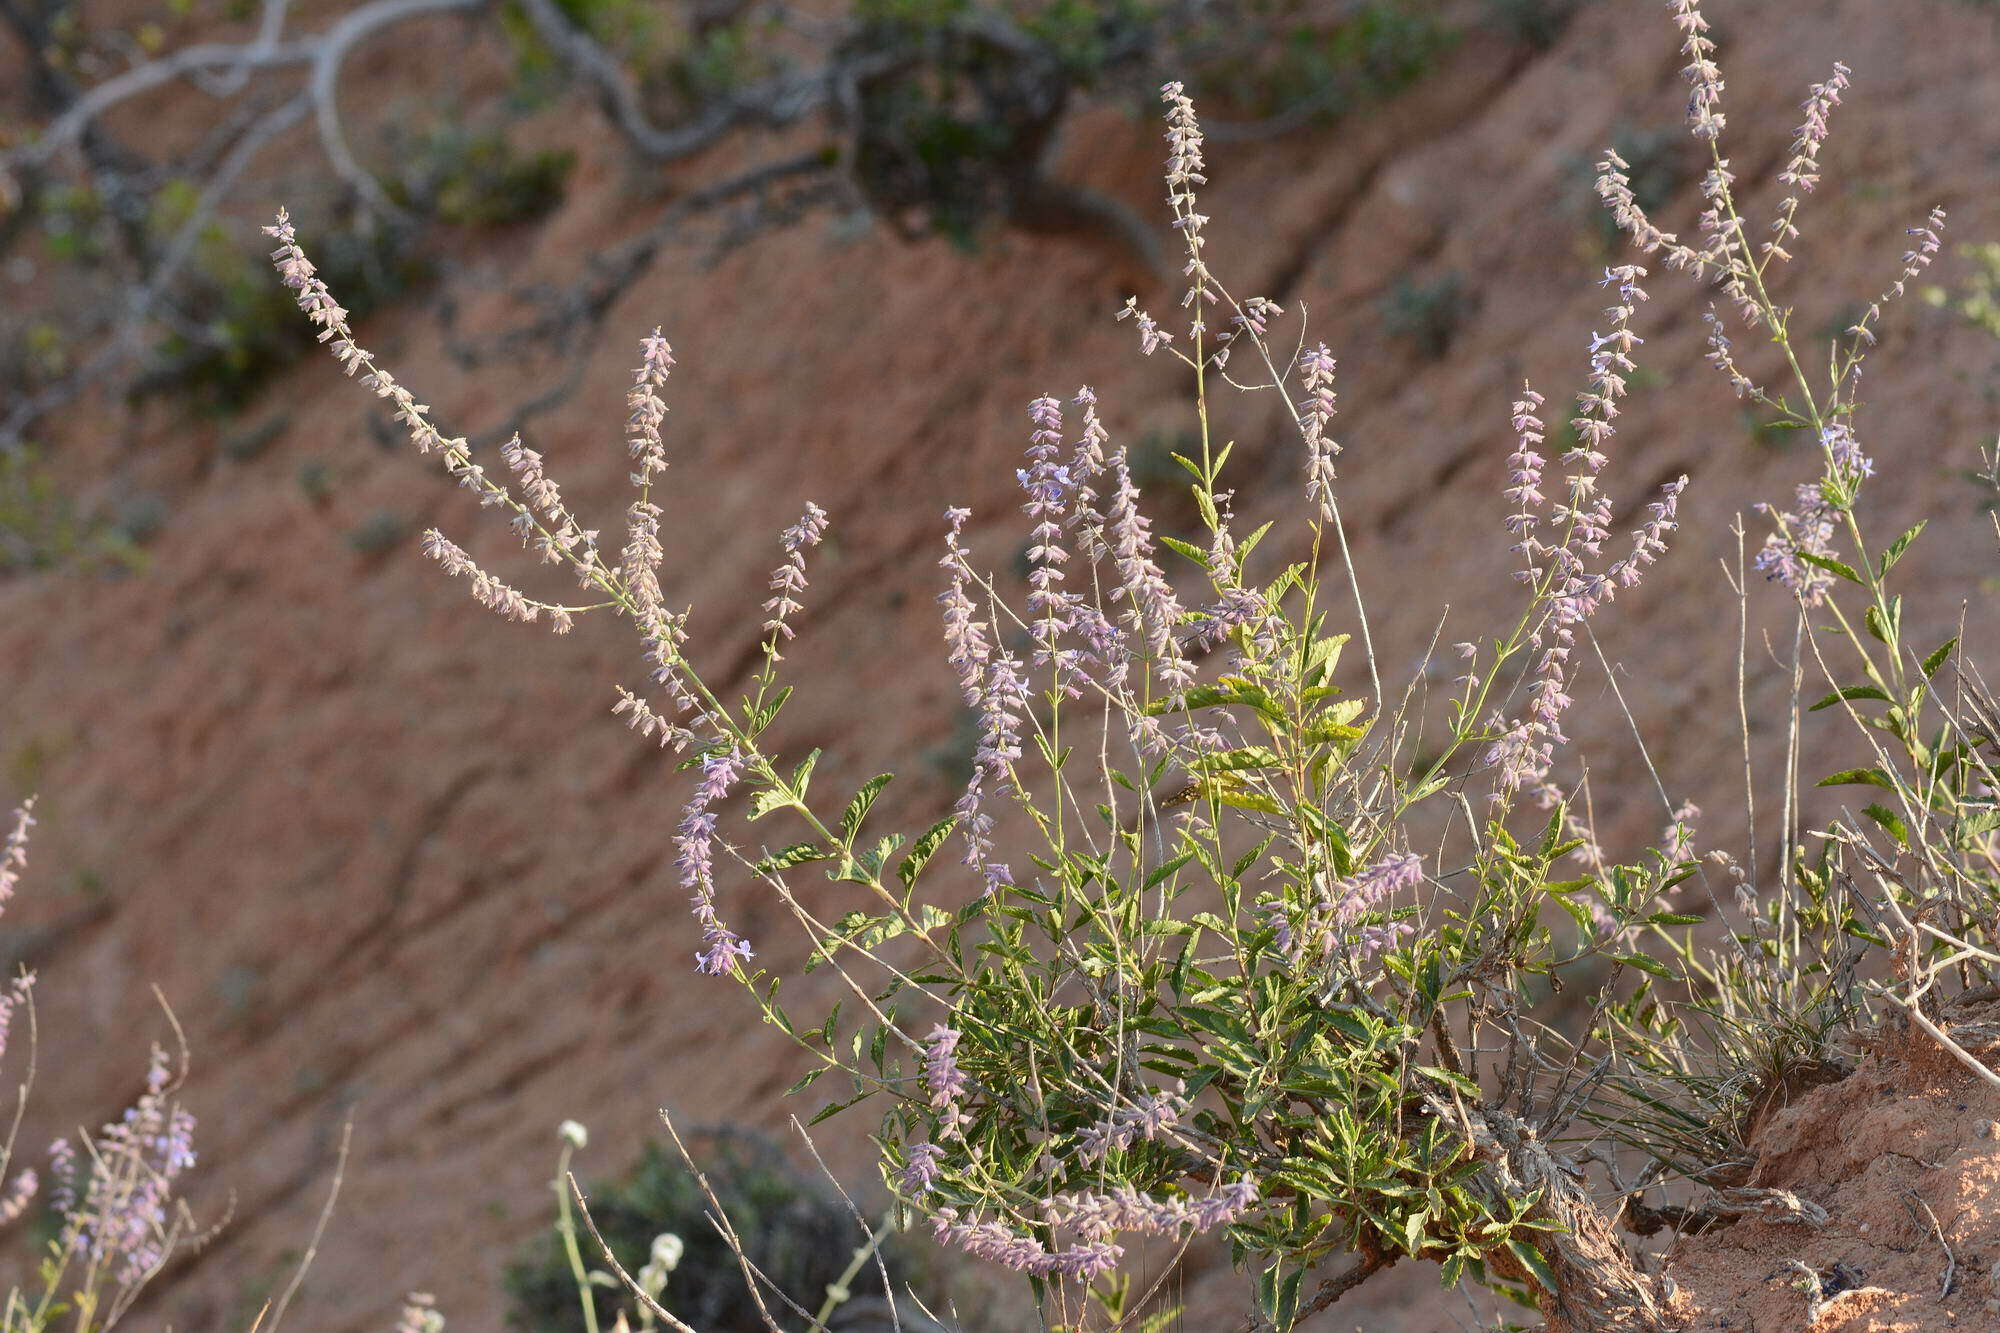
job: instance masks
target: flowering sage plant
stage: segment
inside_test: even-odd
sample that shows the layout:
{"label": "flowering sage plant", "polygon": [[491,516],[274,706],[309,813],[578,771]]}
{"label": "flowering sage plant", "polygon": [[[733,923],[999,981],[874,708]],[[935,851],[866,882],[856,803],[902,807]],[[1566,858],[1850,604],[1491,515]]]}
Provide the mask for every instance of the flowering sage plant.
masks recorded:
{"label": "flowering sage plant", "polygon": [[[978,724],[970,779],[951,808],[912,836],[868,827],[888,774],[831,798],[814,782],[815,754],[781,760],[764,738],[792,692],[780,673],[830,516],[808,502],[771,579],[761,666],[736,704],[697,666],[684,611],[666,605],[657,574],[668,343],[647,337],[628,400],[634,493],[615,552],[567,508],[535,451],[510,441],[494,476],[363,348],[280,212],[277,269],[346,371],[395,407],[413,442],[587,592],[577,605],[529,598],[433,530],[424,549],[495,612],[563,631],[590,609],[628,617],[642,644],[645,687],[621,690],[614,711],[697,775],[676,834],[678,874],[701,933],[694,967],[736,981],[813,1061],[795,1092],[828,1077],[842,1089],[821,1117],[868,1100],[879,1108],[883,1175],[902,1207],[945,1244],[1030,1276],[1053,1325],[1121,1324],[1145,1303],[1117,1274],[1143,1243],[1170,1249],[1219,1232],[1254,1279],[1257,1327],[1285,1329],[1403,1257],[1522,1294],[1579,1328],[1665,1328],[1669,1299],[1632,1261],[1561,1137],[1601,1113],[1613,1056],[1606,1038],[1640,1033],[1659,979],[1689,977],[1691,916],[1659,911],[1663,893],[1694,872],[1693,807],[1671,805],[1660,846],[1627,865],[1608,865],[1557,776],[1589,625],[1666,551],[1687,477],[1648,495],[1636,531],[1613,533],[1620,405],[1644,341],[1647,270],[1623,263],[1603,271],[1605,331],[1588,336],[1583,381],[1552,448],[1546,397],[1526,384],[1505,405],[1513,449],[1495,452],[1494,541],[1511,547],[1522,592],[1508,617],[1455,647],[1464,664],[1442,709],[1413,680],[1384,681],[1339,507],[1334,355],[1322,344],[1283,354],[1275,302],[1234,295],[1209,265],[1199,195],[1209,167],[1193,102],[1166,84],[1167,186],[1187,286],[1169,319],[1127,302],[1143,355],[1176,357],[1194,382],[1197,444],[1176,455],[1202,526],[1195,542],[1155,534],[1110,409],[1087,386],[1029,403],[1020,486],[1029,539],[1024,587],[981,569],[963,507],[942,515],[939,603],[945,657]],[[1830,470],[1779,524],[1759,564],[1807,600],[1841,577],[1872,593],[1871,616],[1894,623],[1878,584],[1828,555],[1868,466],[1846,423],[1872,309],[1827,396],[1770,400],[1819,429]],[[1702,248],[1687,247],[1643,217],[1615,154],[1606,155],[1599,190],[1642,248],[1714,281],[1753,325],[1783,328],[1761,280],[1794,232],[1795,197],[1760,252],[1751,247],[1716,157]],[[1210,413],[1223,381],[1279,396],[1295,429],[1303,514],[1288,528],[1242,526]],[[752,942],[727,924],[733,897],[770,892],[803,930],[807,969],[833,968],[848,999],[808,1024],[786,1009]],[[1694,133],[1715,143],[1722,86],[1693,0],[1675,0],[1689,58]],[[1589,965],[1606,1001],[1572,1037],[1541,1021],[1536,979]],[[1788,174],[1803,194],[1846,73],[1814,89]],[[827,921],[801,884],[814,875],[857,886],[871,906]],[[746,847],[723,836],[721,818],[740,793],[750,822],[784,830]],[[1712,357],[1743,391],[1763,395],[1736,367],[1717,316]]]}

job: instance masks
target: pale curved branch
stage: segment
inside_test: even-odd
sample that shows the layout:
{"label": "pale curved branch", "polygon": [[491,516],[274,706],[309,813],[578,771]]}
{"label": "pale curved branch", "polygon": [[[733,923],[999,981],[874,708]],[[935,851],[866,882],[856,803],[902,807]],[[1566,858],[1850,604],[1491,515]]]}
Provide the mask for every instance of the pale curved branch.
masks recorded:
{"label": "pale curved branch", "polygon": [[468,11],[485,7],[492,0],[377,0],[345,15],[317,36],[281,40],[284,4],[269,5],[258,38],[245,44],[203,43],[179,49],[93,86],[56,117],[35,141],[0,157],[0,172],[40,167],[83,135],[98,118],[119,104],[179,80],[208,76],[241,82],[254,72],[309,66],[312,92],[322,142],[336,171],[374,207],[395,211],[373,180],[355,161],[341,134],[333,89],[342,65],[356,46],[376,33],[406,20],[435,13]]}

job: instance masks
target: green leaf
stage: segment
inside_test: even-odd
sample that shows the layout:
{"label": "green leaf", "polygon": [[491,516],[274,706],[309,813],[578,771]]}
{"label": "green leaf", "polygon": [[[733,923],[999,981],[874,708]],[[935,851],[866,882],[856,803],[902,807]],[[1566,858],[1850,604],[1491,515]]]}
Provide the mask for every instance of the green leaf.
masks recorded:
{"label": "green leaf", "polygon": [[1656,912],[1647,919],[1650,924],[1666,926],[1696,925],[1701,923],[1706,919],[1698,914],[1663,912]]}
{"label": "green leaf", "polygon": [[1894,782],[1878,768],[1843,770],[1820,780],[1815,786],[1824,787],[1840,785],[1870,785],[1889,790],[1895,790]]}
{"label": "green leaf", "polygon": [[791,784],[792,790],[802,802],[805,798],[815,767],[822,753],[821,749],[815,747],[799,765],[795,771]]}
{"label": "green leaf", "polygon": [[1922,661],[1923,674],[1927,680],[1934,678],[1936,674],[1958,642],[1958,638],[1954,637],[1935,650]]}
{"label": "green leaf", "polygon": [[1892,835],[1901,844],[1907,846],[1909,842],[1908,831],[1901,818],[1896,813],[1877,803],[1873,803],[1863,808],[1863,812]]}
{"label": "green leaf", "polygon": [[1879,564],[1879,574],[1885,577],[1895,565],[1926,526],[1928,520],[1921,520],[1893,541],[1883,555]]}
{"label": "green leaf", "polygon": [[766,788],[757,792],[752,798],[747,818],[752,821],[760,819],[775,810],[792,807],[791,798],[778,788]]}
{"label": "green leaf", "polygon": [[1889,696],[1882,690],[1874,686],[1865,685],[1847,687],[1834,691],[1810,706],[1807,711],[1812,712],[1820,711],[1846,700],[1861,699],[1869,699],[1889,702]]}
{"label": "green leaf", "polygon": [[1284,762],[1274,749],[1262,746],[1249,746],[1214,754],[1191,757],[1188,765],[1196,772],[1202,774],[1240,771],[1265,770],[1281,767]]}
{"label": "green leaf", "polygon": [[772,874],[803,863],[831,859],[832,853],[811,843],[797,843],[762,858],[753,867],[754,872],[761,875]]}
{"label": "green leaf", "polygon": [[1851,567],[1835,559],[1803,550],[1795,550],[1798,557],[1807,563],[1832,573],[1852,583],[1865,587],[1866,583]]}
{"label": "green leaf", "polygon": [[1163,534],[1158,534],[1158,538],[1162,543],[1191,561],[1205,568],[1207,563],[1206,554],[1201,548],[1182,540]]}
{"label": "green leaf", "polygon": [[867,1098],[871,1094],[865,1091],[845,1101],[830,1103],[820,1109],[807,1123],[809,1127],[820,1123]]}
{"label": "green leaf", "polygon": [[1865,609],[1864,626],[1870,636],[1887,645],[1891,644],[1899,637],[1900,625],[1901,597],[1890,598],[1886,618],[1873,603]]}
{"label": "green leaf", "polygon": [[1556,1282],[1554,1274],[1537,1248],[1528,1242],[1510,1237],[1505,1243],[1509,1251],[1534,1277],[1544,1290],[1552,1293],[1556,1291]]}
{"label": "green leaf", "polygon": [[1643,954],[1611,955],[1614,961],[1628,965],[1659,978],[1671,980],[1673,975],[1664,964],[1655,959]]}
{"label": "green leaf", "polygon": [[1977,809],[1960,817],[1953,824],[1953,844],[1963,847],[1968,845],[1975,839],[1980,838],[2000,828],[2000,809]]}
{"label": "green leaf", "polygon": [[1480,1097],[1481,1091],[1477,1083],[1465,1076],[1439,1067],[1425,1066],[1417,1066],[1416,1072],[1431,1078],[1475,1099]]}
{"label": "green leaf", "polygon": [[913,887],[915,880],[958,823],[955,815],[938,821],[919,838],[899,864],[898,875],[906,889]]}
{"label": "green leaf", "polygon": [[862,785],[843,812],[841,819],[844,845],[851,847],[868,812],[881,790],[892,780],[894,775],[885,773],[875,776]]}
{"label": "green leaf", "polygon": [[1194,858],[1195,853],[1191,849],[1176,855],[1149,872],[1143,883],[1142,890],[1150,890],[1184,866]]}

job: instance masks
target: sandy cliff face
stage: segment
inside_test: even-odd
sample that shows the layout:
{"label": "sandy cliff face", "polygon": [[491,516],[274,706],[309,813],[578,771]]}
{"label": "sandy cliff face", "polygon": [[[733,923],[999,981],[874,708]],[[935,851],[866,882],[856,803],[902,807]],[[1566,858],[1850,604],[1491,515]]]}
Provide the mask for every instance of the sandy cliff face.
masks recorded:
{"label": "sandy cliff face", "polygon": [[[93,404],[58,432],[62,475],[92,495],[142,485],[168,496],[171,517],[146,577],[113,583],[47,576],[0,585],[0,753],[10,798],[31,781],[44,798],[32,880],[7,919],[34,943],[46,1044],[28,1142],[107,1116],[136,1089],[147,1041],[166,1033],[149,988],[169,997],[193,1044],[205,1204],[236,1195],[235,1222],[150,1312],[179,1328],[243,1327],[311,1230],[343,1119],[356,1127],[345,1189],[297,1319],[315,1330],[383,1328],[403,1290],[431,1289],[460,1328],[497,1326],[501,1263],[542,1221],[560,1119],[587,1121],[595,1170],[621,1167],[664,1104],[685,1118],[784,1122],[778,1095],[804,1068],[733,987],[692,974],[696,936],[668,862],[684,781],[609,715],[614,686],[643,676],[635,648],[606,621],[564,639],[496,622],[415,553],[359,554],[346,535],[378,511],[447,530],[491,567],[551,596],[505,536],[419,459],[370,435],[371,403],[320,359],[286,372],[251,412],[289,420],[280,441],[247,464],[221,457],[216,424]],[[823,746],[822,783],[900,770],[877,818],[919,829],[952,799],[937,762],[957,723],[933,605],[941,511],[969,503],[978,553],[1007,571],[1023,536],[1012,479],[1031,397],[1094,385],[1118,438],[1184,428],[1188,386],[1109,319],[1136,280],[1090,244],[1005,236],[972,257],[817,218],[704,264],[670,256],[622,295],[578,389],[529,432],[573,504],[613,530],[625,500],[622,395],[640,335],[659,323],[676,346],[664,520],[670,596],[693,601],[699,658],[723,676],[747,663],[778,535],[810,497],[833,516],[790,665],[802,688],[784,727],[789,746]],[[1234,288],[1302,308],[1341,360],[1342,491],[1386,677],[1404,679],[1449,601],[1446,642],[1485,628],[1513,599],[1500,520],[1507,403],[1525,375],[1559,407],[1578,384],[1602,296],[1579,168],[1620,125],[1673,126],[1685,101],[1665,16],[1624,4],[1592,6],[1552,51],[1531,55],[1473,42],[1398,103],[1334,129],[1211,151],[1211,260]],[[1893,278],[1907,227],[1942,202],[1959,240],[2000,234],[2000,48],[1992,21],[1957,4],[1720,4],[1735,172],[1767,208],[1805,86],[1842,57],[1856,70],[1784,290],[1816,329]],[[1639,320],[1647,378],[1629,400],[1606,479],[1627,521],[1662,480],[1691,474],[1676,551],[1599,630],[1670,791],[1712,810],[1703,846],[1740,844],[1734,609],[1717,559],[1735,560],[1729,517],[1757,499],[1783,500],[1813,466],[1803,450],[1756,442],[1700,351],[1705,292],[1659,272]],[[1860,431],[1882,466],[1864,520],[1876,534],[1934,518],[1908,564],[1913,617],[1941,624],[1973,596],[1972,639],[1990,650],[1991,535],[1964,474],[1994,434],[1994,341],[1910,302],[1890,317]],[[561,370],[546,361],[465,371],[450,359],[434,311],[449,296],[461,330],[491,330],[521,317],[502,285],[567,280],[659,208],[584,114],[541,126],[583,155],[568,202],[535,230],[466,243],[441,289],[367,321],[359,332],[455,433],[484,431]],[[1665,821],[1647,789],[1616,704],[1588,674],[1572,732],[1589,755],[1605,842],[1630,847]],[[1154,123],[1094,108],[1070,127],[1061,172],[1153,209],[1160,147]],[[1267,401],[1229,398],[1223,433],[1240,441],[1240,509],[1259,518],[1297,510],[1301,457]],[[1376,303],[1399,275],[1460,271],[1477,301],[1441,363],[1384,338]],[[1446,1328],[1429,1276],[1412,1271],[1328,1314],[1323,1327]],[[732,883],[725,910],[773,967],[799,959],[775,905]],[[1753,592],[1751,714],[1783,699],[1784,679],[1756,635],[1787,620],[1778,595]],[[362,72],[356,106],[460,39],[441,26]],[[821,1142],[844,1171],[868,1171],[864,1119],[835,1120]],[[1200,1280],[1189,1327],[1223,1327],[1224,1284]],[[337,483],[323,505],[301,493],[296,470],[319,461]],[[1843,749],[1818,747],[1808,773],[1839,767]],[[716,167],[677,170],[677,190]]]}

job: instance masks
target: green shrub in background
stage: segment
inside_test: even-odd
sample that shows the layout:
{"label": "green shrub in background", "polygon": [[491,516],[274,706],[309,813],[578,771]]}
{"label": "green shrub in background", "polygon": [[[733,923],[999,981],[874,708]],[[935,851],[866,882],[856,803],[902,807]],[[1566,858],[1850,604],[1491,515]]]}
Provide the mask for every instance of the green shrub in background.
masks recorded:
{"label": "green shrub in background", "polygon": [[[865,1237],[844,1205],[822,1182],[803,1174],[768,1138],[743,1130],[713,1128],[686,1135],[687,1143],[745,1248],[745,1255],[781,1291],[811,1308],[848,1267]],[[678,1152],[655,1140],[622,1176],[587,1187],[591,1217],[605,1241],[629,1272],[636,1274],[649,1263],[658,1236],[677,1236],[681,1245],[663,1296],[679,1316],[707,1333],[765,1333],[734,1253],[707,1216],[712,1206]],[[509,1325],[526,1333],[587,1333],[566,1243],[560,1234],[538,1236],[506,1269]],[[632,1300],[620,1283],[593,1283],[589,1290],[600,1330],[610,1329],[621,1308],[631,1310]],[[882,1292],[879,1270],[869,1262],[849,1285],[857,1298]],[[901,1280],[908,1281],[906,1256],[893,1244],[887,1254]],[[586,1235],[580,1252],[587,1268],[604,1268]]]}
{"label": "green shrub in background", "polygon": [[565,180],[576,159],[572,151],[547,149],[523,154],[499,128],[473,130],[446,119],[428,130],[407,138],[391,132],[391,155],[396,167],[384,184],[391,199],[411,211],[450,225],[479,226],[507,225],[541,217],[561,201]]}
{"label": "green shrub in background", "polygon": [[1925,301],[1932,306],[1948,310],[2000,339],[2000,241],[1958,246],[1957,253],[1970,269],[1955,294],[1940,286],[1927,286],[1922,293]]}
{"label": "green shrub in background", "polygon": [[1460,274],[1451,270],[1428,280],[1399,276],[1379,304],[1384,329],[1390,336],[1405,342],[1426,358],[1434,361],[1445,357],[1460,326],[1471,312],[1471,294]]}
{"label": "green shrub in background", "polygon": [[134,532],[129,524],[83,512],[61,486],[33,448],[25,446],[17,450],[0,450],[0,575],[65,569],[89,573],[123,573],[143,568],[144,556],[139,546],[152,531]]}

